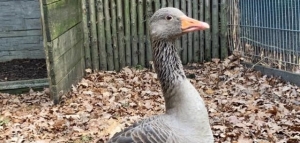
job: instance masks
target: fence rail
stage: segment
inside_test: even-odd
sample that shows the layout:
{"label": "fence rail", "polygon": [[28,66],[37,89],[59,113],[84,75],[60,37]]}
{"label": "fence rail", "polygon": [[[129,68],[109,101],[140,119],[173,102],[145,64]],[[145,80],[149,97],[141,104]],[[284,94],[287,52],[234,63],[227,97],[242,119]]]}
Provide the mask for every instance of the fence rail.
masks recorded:
{"label": "fence rail", "polygon": [[189,16],[209,23],[212,29],[204,31],[191,33],[183,36],[178,43],[182,49],[179,51],[183,64],[186,64],[190,62],[199,62],[208,61],[214,58],[224,58],[228,55],[227,36],[227,32],[226,28],[227,24],[226,5],[226,0],[184,0],[182,1],[176,0],[94,0],[83,0],[83,7],[84,11],[83,16],[85,38],[89,38],[89,41],[85,40],[85,52],[86,66],[95,70],[119,70],[125,66],[149,66],[149,63],[152,59],[151,45],[149,35],[148,20],[155,11],[162,7],[172,6],[180,9]]}

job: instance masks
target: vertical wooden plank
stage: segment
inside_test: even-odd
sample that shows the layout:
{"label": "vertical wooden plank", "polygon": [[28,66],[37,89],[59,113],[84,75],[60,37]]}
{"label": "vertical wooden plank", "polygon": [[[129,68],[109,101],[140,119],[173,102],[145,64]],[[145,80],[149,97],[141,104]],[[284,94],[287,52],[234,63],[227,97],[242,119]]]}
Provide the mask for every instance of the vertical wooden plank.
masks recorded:
{"label": "vertical wooden plank", "polygon": [[131,32],[130,19],[130,1],[128,0],[124,1],[123,0],[124,6],[124,12],[125,28],[125,38],[126,54],[126,66],[130,66],[132,65],[131,62],[132,64],[131,57],[131,37],[130,30]]}
{"label": "vertical wooden plank", "polygon": [[143,4],[143,0],[138,0],[138,6],[137,4],[138,10],[138,33],[139,45],[138,50],[139,48],[138,52],[139,56],[139,65],[142,65],[140,66],[145,67],[145,41],[144,24],[144,13]]}
{"label": "vertical wooden plank", "polygon": [[174,7],[180,9],[180,1],[176,0],[174,0]]}
{"label": "vertical wooden plank", "polygon": [[220,14],[219,12],[220,20],[220,40],[221,56],[220,54],[221,59],[225,59],[228,55],[227,37],[227,15],[226,6],[227,8],[226,0],[220,0]]}
{"label": "vertical wooden plank", "polygon": [[86,67],[84,68],[92,68],[91,58],[90,45],[89,31],[88,24],[88,20],[87,16],[88,12],[87,7],[87,0],[82,0],[82,19],[83,25],[84,41],[85,57],[85,65]]}
{"label": "vertical wooden plank", "polygon": [[[210,61],[211,59],[211,33],[210,29],[206,30],[205,31],[205,59],[206,61]],[[211,18],[210,14],[211,16],[210,0],[205,0],[205,4],[204,8],[205,14],[205,22],[208,22],[206,23],[211,24]]]}
{"label": "vertical wooden plank", "polygon": [[104,5],[103,0],[97,0],[97,19],[98,37],[99,54],[100,62],[100,70],[107,70],[107,56],[106,47],[105,42],[106,44],[105,33],[105,24],[104,11],[103,9]]}
{"label": "vertical wooden plank", "polygon": [[98,71],[99,69],[99,58],[97,39],[97,29],[96,25],[95,2],[94,0],[89,0],[90,19],[91,27],[90,31],[91,33],[91,43],[92,59],[92,65],[94,70]]}
{"label": "vertical wooden plank", "polygon": [[161,0],[161,5],[162,9],[163,7],[167,7],[167,0]]}
{"label": "vertical wooden plank", "polygon": [[107,58],[108,70],[110,70],[110,71],[115,69],[114,66],[114,62],[113,51],[111,35],[111,20],[109,8],[110,8],[109,5],[110,0],[104,0],[104,7],[105,23],[105,28],[106,42]]}
{"label": "vertical wooden plank", "polygon": [[219,15],[217,14],[219,14],[218,10],[219,12],[218,5],[218,0],[212,0],[212,10],[211,10],[212,12],[211,21],[212,41],[212,48],[211,46],[212,52],[212,58],[220,58],[219,55],[219,49],[220,51],[219,46]]}
{"label": "vertical wooden plank", "polygon": [[152,59],[152,50],[150,38],[149,24],[149,20],[151,16],[152,12],[153,13],[151,5],[152,1],[153,0],[147,0],[146,3],[147,12],[146,17],[146,57],[147,61],[146,63],[147,67],[151,66],[149,65],[149,61],[153,60]]}
{"label": "vertical wooden plank", "polygon": [[167,0],[167,6],[170,7],[174,7],[174,5],[173,0]]}
{"label": "vertical wooden plank", "polygon": [[155,6],[155,10],[156,12],[159,8],[160,9],[161,4],[160,1],[161,0],[154,0]]}
{"label": "vertical wooden plank", "polygon": [[125,56],[124,35],[123,17],[123,8],[122,1],[118,0],[116,0],[117,2],[117,23],[118,31],[117,29],[118,33],[117,31],[118,37],[118,43],[119,55],[119,59],[120,69],[124,67],[125,67],[125,60],[126,62]]}
{"label": "vertical wooden plank", "polygon": [[137,43],[138,45],[137,29],[137,16],[136,5],[137,7],[136,2],[136,0],[131,0],[131,8],[130,6],[131,12],[130,10],[131,18],[131,26],[132,42],[132,66],[136,66],[138,63],[138,50]]}
{"label": "vertical wooden plank", "polygon": [[110,7],[111,17],[111,21],[112,39],[113,54],[114,60],[114,70],[119,71],[120,67],[119,62],[119,53],[118,44],[117,33],[117,29],[116,18],[117,20],[116,11],[116,5],[115,0],[110,0]]}
{"label": "vertical wooden plank", "polygon": [[[41,21],[42,27],[41,25],[42,30],[43,42],[43,47],[45,51],[46,62],[47,70],[47,74],[49,85],[49,89],[52,89],[53,86],[51,76],[51,65],[50,60],[49,47],[51,47],[47,45],[47,41],[48,41],[46,33],[47,29],[46,31],[45,18],[44,11],[44,5],[43,7],[44,3],[43,0],[39,0],[40,7],[41,11]],[[56,93],[55,94],[53,90],[51,90],[50,93],[51,93],[51,97],[50,97],[54,102],[54,104],[57,104],[59,102],[59,98]]]}
{"label": "vertical wooden plank", "polygon": [[[177,51],[180,56],[181,54],[182,49],[181,44],[181,38],[179,38],[176,42]],[[180,1],[178,0],[174,0],[174,7],[180,9]]]}
{"label": "vertical wooden plank", "polygon": [[[193,35],[194,33],[193,38],[193,62],[199,62],[200,51],[199,42],[200,38],[199,36],[199,32],[194,32]],[[199,8],[198,1],[199,0],[194,0],[192,1],[193,3],[193,18],[197,19],[198,21],[199,19],[199,11],[198,6]]]}
{"label": "vertical wooden plank", "polygon": [[[188,42],[188,35],[186,34],[184,34],[181,39],[182,39],[181,45],[182,49],[182,54],[181,52],[182,58],[182,62],[183,64],[187,64],[188,62],[188,50],[187,48],[188,44],[187,46]],[[181,1],[181,10],[186,14],[187,14],[186,1]]]}
{"label": "vertical wooden plank", "polygon": [[[188,55],[188,62],[193,62],[193,48],[194,50],[193,43],[193,38],[194,32],[192,33],[188,33],[188,43],[187,47]],[[192,15],[193,10],[192,7],[193,9],[192,4],[192,0],[188,0],[187,3],[187,14],[189,17],[193,17],[193,13]]]}
{"label": "vertical wooden plank", "polygon": [[[199,61],[202,62],[204,61],[205,49],[204,51],[205,47],[205,44],[204,46],[205,41],[204,36],[204,31],[200,31],[199,33],[200,33],[199,35],[200,39],[199,44],[200,50]],[[202,21],[204,21],[205,14],[204,13],[204,0],[199,0],[199,19]]]}

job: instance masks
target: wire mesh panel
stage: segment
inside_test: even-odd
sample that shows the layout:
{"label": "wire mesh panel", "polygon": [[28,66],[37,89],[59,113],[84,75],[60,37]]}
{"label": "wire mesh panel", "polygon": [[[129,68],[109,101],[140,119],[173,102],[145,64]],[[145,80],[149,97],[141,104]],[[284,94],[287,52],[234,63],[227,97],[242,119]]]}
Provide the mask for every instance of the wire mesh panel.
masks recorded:
{"label": "wire mesh panel", "polygon": [[246,61],[252,63],[258,63],[269,67],[276,68],[297,73],[300,73],[299,62],[300,64],[300,0],[229,0],[229,34],[229,38],[231,50],[236,50],[242,53],[243,56]]}

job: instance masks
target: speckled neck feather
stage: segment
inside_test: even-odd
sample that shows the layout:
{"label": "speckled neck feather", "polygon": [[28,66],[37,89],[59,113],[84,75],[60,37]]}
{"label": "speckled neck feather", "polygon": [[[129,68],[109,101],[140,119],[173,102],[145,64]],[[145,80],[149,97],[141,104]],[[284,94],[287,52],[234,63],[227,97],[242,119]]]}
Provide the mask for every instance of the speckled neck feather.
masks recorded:
{"label": "speckled neck feather", "polygon": [[153,56],[155,68],[155,70],[158,76],[164,95],[165,96],[166,96],[168,92],[174,88],[180,82],[186,78],[179,55],[177,54],[177,50],[175,44],[175,40],[165,41],[167,40],[159,40],[155,39],[157,40],[152,40]]}

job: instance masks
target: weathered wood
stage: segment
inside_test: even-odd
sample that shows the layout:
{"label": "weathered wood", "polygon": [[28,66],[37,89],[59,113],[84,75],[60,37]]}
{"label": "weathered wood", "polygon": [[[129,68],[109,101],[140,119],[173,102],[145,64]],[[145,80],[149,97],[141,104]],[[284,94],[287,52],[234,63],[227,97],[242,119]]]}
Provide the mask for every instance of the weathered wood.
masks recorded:
{"label": "weathered wood", "polygon": [[43,0],[43,4],[50,4],[56,2],[61,0]]}
{"label": "weathered wood", "polygon": [[147,11],[146,16],[146,58],[147,62],[146,63],[147,67],[151,66],[150,64],[149,66],[149,61],[152,61],[152,50],[150,38],[149,20],[151,16],[151,14],[155,11],[152,11],[152,7],[151,7],[152,5],[151,4],[152,0],[147,0],[146,3],[146,10],[147,8],[146,13]]}
{"label": "weathered wood", "polygon": [[[39,59],[45,59],[45,55],[44,51],[38,50],[23,50],[21,51],[18,50],[14,51],[1,51],[0,54],[0,62],[4,62],[9,61],[13,59],[32,59],[30,58]],[[39,48],[39,49],[42,47],[31,47],[34,48]]]}
{"label": "weathered wood", "polygon": [[[204,33],[205,32],[201,31],[199,33],[199,41],[200,39],[199,43],[200,53],[199,61],[202,62],[204,61],[204,56],[205,52],[204,48],[205,50],[205,44],[204,46],[205,40]],[[204,0],[200,0],[198,1],[199,7],[199,20],[204,21]]]}
{"label": "weathered wood", "polygon": [[[177,51],[180,56],[181,56],[182,50],[181,44],[182,46],[181,42],[181,38],[177,40],[176,43]],[[174,7],[180,9],[180,1],[178,0],[174,0]]]}
{"label": "weathered wood", "polygon": [[55,60],[53,62],[53,67],[50,68],[50,72],[54,74],[50,77],[52,78],[51,83],[54,84],[58,83],[62,78],[70,72],[70,69],[72,69],[78,61],[84,57],[84,51],[82,45],[83,47],[83,40],[77,41],[79,43],[77,43],[69,50],[61,56]]}
{"label": "weathered wood", "polygon": [[251,63],[242,62],[242,65],[246,66],[248,68],[253,68],[255,70],[259,71],[264,75],[272,76],[277,77],[279,77],[284,81],[292,83],[298,86],[300,86],[300,74],[298,74],[287,71],[271,68],[260,65],[255,65]]}
{"label": "weathered wood", "polygon": [[[82,26],[81,24],[77,24],[76,26],[69,30],[65,33],[56,39],[54,40],[50,43],[47,44],[51,46],[51,50],[50,48],[49,51],[52,55],[51,58],[52,56],[51,60],[55,61],[71,49],[74,48],[72,47],[78,43],[78,41],[79,41],[83,39],[83,33]],[[69,57],[72,58],[74,57]]]}
{"label": "weathered wood", "polygon": [[174,5],[173,0],[167,0],[167,3],[168,7],[174,7]]}
{"label": "weathered wood", "polygon": [[[181,37],[182,42],[181,43],[182,51],[181,55],[182,61],[183,64],[187,64],[188,62],[188,44],[187,46],[188,42],[188,35],[186,34]],[[181,1],[181,8],[184,13],[187,14],[186,3],[186,1]]]}
{"label": "weathered wood", "polygon": [[84,65],[85,61],[83,57],[82,59],[78,61],[78,62],[70,71],[66,76],[63,77],[61,81],[54,85],[52,85],[50,86],[51,94],[56,96],[53,97],[54,103],[54,104],[58,104],[62,95],[70,90],[71,86],[79,81],[81,81],[80,80],[84,74]]}
{"label": "weathered wood", "polygon": [[98,0],[96,1],[97,13],[97,26],[98,32],[97,30],[98,39],[99,55],[99,59],[100,63],[99,68],[101,70],[107,70],[107,56],[106,47],[105,42],[106,44],[105,31],[105,24],[104,11],[103,9],[104,5],[103,0]]}
{"label": "weathered wood", "polygon": [[123,21],[124,23],[123,18],[124,20],[123,13],[123,8],[122,1],[118,0],[116,0],[117,2],[117,25],[118,42],[119,56],[119,60],[120,68],[121,68],[125,67],[126,63],[125,53],[124,36],[124,28]]}
{"label": "weathered wood", "polygon": [[136,9],[137,11],[136,5],[137,7],[136,2],[136,0],[131,0],[131,8],[130,6],[131,12],[130,11],[131,15],[131,28],[132,48],[131,50],[132,54],[131,53],[132,59],[132,66],[136,66],[138,63],[138,50],[137,43],[138,45],[137,29],[137,14]]}
{"label": "weathered wood", "polygon": [[145,67],[145,37],[144,28],[145,30],[144,23],[145,20],[144,17],[143,0],[138,0],[138,4],[137,5],[138,9],[137,13],[138,11],[138,37],[139,41],[138,44],[139,42],[138,46],[139,44],[138,51],[139,61],[139,65],[142,65],[140,66]]}
{"label": "weathered wood", "polygon": [[159,8],[160,10],[161,5],[160,0],[154,0],[155,6],[155,10],[156,12]]}
{"label": "weathered wood", "polygon": [[89,34],[88,20],[87,16],[88,18],[88,13],[89,13],[87,9],[87,0],[82,0],[82,21],[84,42],[85,56],[85,60],[86,68],[92,68],[91,54]]}
{"label": "weathered wood", "polygon": [[167,7],[167,0],[161,0],[161,7]]}
{"label": "weathered wood", "polygon": [[41,30],[28,30],[24,31],[1,31],[0,36],[0,38],[6,38],[17,37],[32,36],[40,36],[41,34]]}
{"label": "weathered wood", "polygon": [[49,86],[49,82],[47,78],[43,78],[45,79],[40,79],[26,80],[12,81],[0,82],[0,91],[5,90],[19,89],[24,88],[29,88],[40,87],[44,87]]}
{"label": "weathered wood", "polygon": [[118,71],[120,70],[119,59],[119,52],[118,45],[117,28],[117,20],[116,9],[116,5],[115,0],[110,0],[110,4],[111,20],[111,27],[112,35],[111,33],[112,42],[114,62],[114,70]]}
{"label": "weathered wood", "polygon": [[212,10],[211,21],[211,29],[212,33],[211,38],[212,36],[212,43],[211,41],[212,45],[211,47],[212,51],[212,58],[220,58],[219,55],[219,13],[218,4],[218,0],[212,0],[212,8],[211,12]]}
{"label": "weathered wood", "polygon": [[180,1],[176,0],[174,0],[174,7],[180,9]]}
{"label": "weathered wood", "polygon": [[[84,75],[85,62],[84,53],[83,30],[83,26],[80,21],[75,24],[67,28],[63,26],[59,28],[66,28],[64,29],[59,29],[61,34],[56,36],[58,37],[53,40],[47,38],[54,38],[46,35],[51,35],[51,31],[49,30],[49,26],[43,26],[43,32],[45,51],[47,58],[46,60],[47,64],[48,75],[50,82],[50,86],[52,98],[55,104],[59,103],[60,95],[66,92],[70,89],[71,84],[73,84],[79,79]],[[66,19],[64,16],[59,16],[57,12],[67,11],[63,10],[61,4],[65,9],[70,10],[74,13],[79,14],[79,17],[82,17],[82,13],[77,13],[82,10],[75,10],[73,4],[72,6],[71,1],[63,0],[45,5],[41,2],[42,11],[41,13],[42,17],[42,21],[43,25],[48,24],[49,17],[56,15],[62,19],[56,19],[57,24],[58,22],[64,23]],[[77,5],[76,9],[81,9],[81,5]],[[52,7],[49,5],[61,5],[56,7]],[[52,11],[52,15],[46,12]],[[77,1],[77,2],[81,3],[81,1],[74,0],[73,2]],[[56,8],[59,11],[55,11]],[[71,17],[76,19],[76,17]],[[76,69],[76,72],[73,70]]]}
{"label": "weathered wood", "polygon": [[[45,12],[43,5],[43,0],[39,0],[41,10],[40,14],[41,14],[42,32],[43,40],[44,38],[43,42],[43,46],[45,51],[46,58],[47,72],[47,76],[49,80],[49,85],[50,91],[51,93],[51,86],[52,86],[51,82],[52,78],[51,80],[51,75],[50,68],[52,67],[52,63],[51,60],[52,56],[50,52],[49,54],[49,48],[52,48],[48,46],[47,43],[48,39],[47,41],[46,31],[46,27],[44,26],[45,24],[45,15],[44,10]],[[55,99],[57,95],[55,94],[51,94],[51,99]]]}
{"label": "weathered wood", "polygon": [[227,15],[226,6],[227,8],[226,0],[221,0],[220,3],[220,9],[219,13],[220,21],[220,42],[221,56],[220,54],[221,59],[225,59],[228,55],[228,51],[227,38]]}
{"label": "weathered wood", "polygon": [[82,18],[81,9],[81,0],[62,0],[51,3],[47,5],[43,5],[43,11],[45,15],[45,25],[47,38],[48,42],[56,38],[65,32],[65,30],[69,29],[80,22],[81,22]]}
{"label": "weathered wood", "polygon": [[[31,0],[32,1],[25,0],[21,0],[24,2],[9,0],[2,1],[4,0],[0,1],[0,11],[1,9],[0,16],[0,25],[1,33],[5,31],[17,31],[24,30],[22,31],[31,30],[40,30],[41,28],[40,15],[40,8],[39,1]],[[42,36],[41,33],[40,36]]]}
{"label": "weathered wood", "polygon": [[[188,42],[187,49],[188,57],[187,55],[188,59],[188,62],[193,62],[193,48],[194,50],[193,43],[193,38],[194,32],[192,33],[188,33]],[[187,14],[189,17],[193,17],[192,11],[193,13],[192,4],[192,0],[186,1],[187,3],[187,8],[188,6],[187,10]]]}
{"label": "weathered wood", "polygon": [[[210,61],[211,59],[211,33],[210,29],[206,30],[205,31],[205,59],[206,61]],[[211,9],[210,0],[204,0],[204,9],[205,13],[204,11],[205,15],[204,18],[205,22],[208,22],[206,23],[211,24]]]}
{"label": "weathered wood", "polygon": [[123,0],[124,5],[124,9],[125,13],[124,11],[125,28],[125,38],[126,54],[126,66],[129,66],[133,65],[130,63],[132,63],[131,58],[131,36],[130,15],[131,15],[130,12],[130,1],[128,0],[124,1]]}
{"label": "weathered wood", "polygon": [[113,51],[111,35],[111,20],[109,8],[109,4],[110,0],[104,0],[104,4],[105,10],[104,8],[105,24],[105,29],[106,43],[107,59],[108,68],[106,69],[110,70],[110,71],[115,69],[114,66],[114,62]]}
{"label": "weathered wood", "polygon": [[96,18],[95,1],[96,0],[89,0],[90,23],[91,43],[91,48],[92,54],[91,56],[93,69],[97,71],[99,70],[99,57],[98,48],[98,44],[97,39],[98,41],[97,33]]}
{"label": "weathered wood", "polygon": [[[199,39],[200,41],[199,32],[194,32],[193,35],[194,33],[193,37],[193,41],[191,41],[193,44],[193,53],[192,51],[193,62],[199,62],[200,50]],[[199,19],[199,11],[198,6],[199,8],[198,1],[199,0],[193,0],[192,3],[193,1],[192,5],[193,13],[193,18],[197,19],[198,21]]]}
{"label": "weathered wood", "polygon": [[[42,49],[42,37],[39,35],[35,36],[26,36],[14,37],[4,38],[0,38],[0,42],[1,48],[0,52],[6,51],[10,51],[19,50],[19,51],[26,50],[33,50]],[[31,48],[32,47],[34,48]]]}

